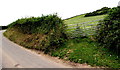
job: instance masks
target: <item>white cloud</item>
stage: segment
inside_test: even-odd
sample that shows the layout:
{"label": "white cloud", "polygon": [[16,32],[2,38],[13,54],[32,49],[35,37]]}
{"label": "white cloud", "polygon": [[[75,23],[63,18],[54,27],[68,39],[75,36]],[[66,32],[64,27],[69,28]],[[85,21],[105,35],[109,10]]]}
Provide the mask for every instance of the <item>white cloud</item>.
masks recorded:
{"label": "white cloud", "polygon": [[68,18],[76,15],[85,13],[96,10],[96,9],[100,9],[100,8],[105,6],[109,7],[113,7],[117,6],[119,0],[80,0],[82,1],[78,0],[1,0],[0,5],[0,25],[7,25],[19,18],[29,16],[33,16],[38,17],[36,16],[41,16],[41,14],[45,14],[45,15],[49,14],[58,13],[59,16],[64,19],[64,18]]}

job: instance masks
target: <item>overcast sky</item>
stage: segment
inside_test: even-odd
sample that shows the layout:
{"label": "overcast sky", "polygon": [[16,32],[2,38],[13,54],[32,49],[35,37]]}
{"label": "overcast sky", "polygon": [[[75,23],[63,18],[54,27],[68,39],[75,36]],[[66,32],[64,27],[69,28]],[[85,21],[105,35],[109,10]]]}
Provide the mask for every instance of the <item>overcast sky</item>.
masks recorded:
{"label": "overcast sky", "polygon": [[7,25],[11,23],[19,18],[26,17],[35,16],[33,17],[41,16],[42,14],[46,15],[49,14],[58,13],[58,16],[62,18],[63,19],[71,17],[77,15],[85,13],[94,11],[95,10],[99,9],[106,6],[107,7],[116,7],[118,4],[119,0],[1,0],[0,3],[0,25]]}

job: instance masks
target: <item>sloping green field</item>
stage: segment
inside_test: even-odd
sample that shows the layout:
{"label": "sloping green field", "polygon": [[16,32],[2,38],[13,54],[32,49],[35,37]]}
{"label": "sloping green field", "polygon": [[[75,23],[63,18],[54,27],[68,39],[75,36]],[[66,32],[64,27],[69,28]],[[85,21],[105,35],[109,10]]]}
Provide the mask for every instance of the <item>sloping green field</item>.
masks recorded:
{"label": "sloping green field", "polygon": [[84,14],[71,18],[64,20],[64,22],[67,26],[67,30],[66,31],[70,33],[74,33],[72,32],[75,31],[77,26],[79,26],[86,35],[91,35],[95,33],[95,29],[94,29],[99,22],[100,20],[104,19],[105,16],[108,16],[106,15],[101,15],[95,16],[85,17],[84,18],[85,14]]}
{"label": "sloping green field", "polygon": [[104,15],[94,16],[88,17],[84,17],[84,13],[83,15],[77,16],[76,17],[64,20],[64,23],[68,25],[70,24],[74,24],[86,22],[97,20],[102,19],[106,16],[108,15]]}

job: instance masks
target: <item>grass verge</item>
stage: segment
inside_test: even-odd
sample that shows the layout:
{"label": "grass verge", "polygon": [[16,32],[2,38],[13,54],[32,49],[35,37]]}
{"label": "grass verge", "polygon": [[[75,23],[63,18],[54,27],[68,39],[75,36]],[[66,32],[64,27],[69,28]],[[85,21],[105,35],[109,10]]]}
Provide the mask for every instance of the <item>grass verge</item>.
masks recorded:
{"label": "grass verge", "polygon": [[75,39],[67,41],[63,46],[57,49],[56,50],[51,52],[52,57],[53,56],[58,57],[62,59],[69,60],[76,63],[86,63],[92,66],[100,66],[114,68],[119,68],[120,66],[120,60],[117,55],[113,54],[112,52],[108,51],[108,49],[100,47],[98,44],[99,43],[94,42],[87,38],[82,38],[84,39]]}

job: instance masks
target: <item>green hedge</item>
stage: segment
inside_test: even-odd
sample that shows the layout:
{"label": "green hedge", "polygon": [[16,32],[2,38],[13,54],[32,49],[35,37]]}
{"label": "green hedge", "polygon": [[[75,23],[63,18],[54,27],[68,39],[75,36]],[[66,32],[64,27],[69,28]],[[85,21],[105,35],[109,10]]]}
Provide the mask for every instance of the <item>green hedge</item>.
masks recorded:
{"label": "green hedge", "polygon": [[14,22],[7,26],[9,26],[9,29],[13,28],[13,27],[18,29],[19,31],[20,32],[24,34],[38,34],[38,35],[40,34],[45,36],[44,40],[43,38],[42,41],[39,42],[40,45],[37,47],[35,48],[39,48],[41,50],[46,50],[50,48],[55,48],[63,43],[67,37],[65,33],[66,28],[65,24],[64,24],[62,19],[60,18],[55,14],[51,15],[47,15],[47,16],[42,15],[42,17],[36,17],[26,18],[18,19],[18,20]]}
{"label": "green hedge", "polygon": [[111,8],[105,7],[101,8],[101,9],[88,13],[85,14],[85,17],[93,16],[100,15],[107,14],[110,9]]}
{"label": "green hedge", "polygon": [[96,40],[97,38],[97,41],[103,45],[103,46],[108,48],[113,51],[119,53],[120,51],[120,7],[115,7],[113,8],[109,11],[109,12],[107,17],[102,21],[100,23],[98,26]]}
{"label": "green hedge", "polygon": [[52,28],[54,31],[58,31],[59,29],[63,29],[62,32],[63,30],[64,32],[64,27],[62,26],[66,26],[62,23],[64,22],[56,15],[50,15],[44,16],[44,15],[41,17],[36,17],[26,18],[18,19],[18,20],[14,22],[7,26],[9,27],[16,26],[20,27],[21,31],[24,33],[42,33],[40,32],[44,33],[48,33]]}

